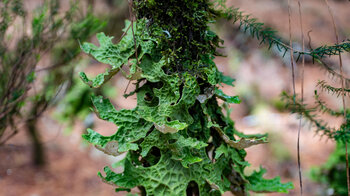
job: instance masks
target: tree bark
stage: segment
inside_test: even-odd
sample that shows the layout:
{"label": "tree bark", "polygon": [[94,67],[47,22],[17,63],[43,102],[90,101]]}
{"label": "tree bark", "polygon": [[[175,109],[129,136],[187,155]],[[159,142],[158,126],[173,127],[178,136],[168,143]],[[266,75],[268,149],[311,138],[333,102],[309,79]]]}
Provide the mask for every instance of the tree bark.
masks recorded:
{"label": "tree bark", "polygon": [[32,143],[32,160],[34,165],[38,167],[42,167],[44,166],[46,162],[45,159],[45,155],[44,146],[42,143],[41,138],[36,126],[37,122],[37,119],[31,119],[27,121],[27,130]]}

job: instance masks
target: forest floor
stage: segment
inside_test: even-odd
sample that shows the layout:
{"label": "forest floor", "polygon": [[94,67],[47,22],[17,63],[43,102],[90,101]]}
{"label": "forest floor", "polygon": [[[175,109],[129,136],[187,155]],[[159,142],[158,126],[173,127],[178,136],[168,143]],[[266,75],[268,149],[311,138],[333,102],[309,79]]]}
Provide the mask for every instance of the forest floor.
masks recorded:
{"label": "forest floor", "polygon": [[[279,95],[283,90],[291,92],[292,82],[290,67],[287,60],[281,59],[253,40],[249,39],[237,30],[237,26],[225,24],[215,27],[225,42],[224,52],[228,58],[219,57],[216,61],[220,70],[236,79],[236,84],[234,88],[224,87],[223,90],[228,94],[239,94],[243,101],[241,105],[233,105],[232,117],[235,121],[237,129],[246,133],[269,133],[270,139],[270,144],[255,146],[247,149],[248,153],[247,159],[253,166],[248,170],[258,169],[260,164],[268,170],[266,177],[280,176],[283,182],[292,181],[296,189],[286,195],[299,195],[296,150],[298,123],[297,117],[275,107],[280,99]],[[102,182],[97,175],[97,171],[102,171],[104,166],[114,163],[115,159],[107,156],[81,141],[81,135],[84,129],[83,122],[77,122],[73,130],[69,133],[65,132],[63,126],[52,117],[52,112],[48,110],[39,121],[39,126],[46,150],[47,164],[43,169],[35,168],[31,162],[31,146],[24,129],[5,146],[0,148],[0,196],[86,196],[125,195],[125,193],[114,193],[113,187]],[[313,129],[308,126],[303,126],[301,137],[301,159],[304,181],[305,195],[326,195],[321,186],[309,180],[308,173],[312,167],[323,164],[334,148],[334,144],[314,134]],[[284,38],[288,40],[288,12],[287,1],[267,0],[230,0],[229,4],[238,7],[272,27],[278,30]],[[303,3],[304,23],[305,33],[312,29],[312,38],[311,42],[313,47],[335,43],[331,22],[327,8],[323,2],[318,0],[310,0]],[[307,64],[305,70],[305,99],[307,103],[312,103],[312,98],[315,87],[318,80],[327,80],[335,84],[340,81],[333,80],[322,70],[317,65]],[[350,36],[350,3],[346,1],[330,1],[333,8],[338,25],[343,27],[339,29],[341,40]],[[125,99],[121,96],[128,81],[118,76],[113,82],[119,88],[114,102],[117,109],[124,108],[132,108],[136,105],[135,96]],[[95,123],[94,130],[107,135],[111,134],[117,129],[113,124],[99,120],[95,116]],[[293,37],[294,41],[300,41],[299,19],[297,13],[297,3],[293,1]],[[324,93],[323,98],[334,108],[341,107],[341,101]],[[98,73],[104,71],[105,66],[96,64],[88,67],[86,71],[90,73]],[[297,74],[296,92],[300,92],[300,75]],[[350,65],[350,60],[348,56],[344,58],[344,65]],[[346,66],[346,71],[350,74],[350,66]],[[300,64],[296,71],[300,74]],[[331,123],[340,123],[334,119]],[[263,194],[267,195],[283,195],[281,194]]]}

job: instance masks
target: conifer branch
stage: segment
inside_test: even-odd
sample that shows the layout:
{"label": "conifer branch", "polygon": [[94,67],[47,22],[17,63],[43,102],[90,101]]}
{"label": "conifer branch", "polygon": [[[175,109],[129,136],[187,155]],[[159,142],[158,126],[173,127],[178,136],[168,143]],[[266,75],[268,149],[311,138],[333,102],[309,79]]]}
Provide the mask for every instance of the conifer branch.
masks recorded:
{"label": "conifer branch", "polygon": [[[247,14],[239,10],[239,8],[235,8],[231,7],[224,10],[224,17],[229,20],[233,20],[233,24],[239,22],[239,28],[243,30],[244,33],[248,33],[254,38],[260,41],[260,44],[267,44],[269,49],[273,46],[276,46],[279,51],[285,53],[292,49],[281,37],[277,35],[277,31],[270,27],[265,26],[265,24],[257,21],[259,19],[254,18]],[[315,59],[321,59],[327,56],[332,56],[342,54],[340,53],[350,52],[350,39],[347,39],[342,42],[331,45],[327,45],[321,46],[315,49],[310,49],[309,51],[303,50],[293,50],[293,53],[298,56],[305,55],[310,56]]]}
{"label": "conifer branch", "polygon": [[314,94],[315,102],[316,106],[320,112],[329,114],[329,115],[333,116],[338,117],[343,115],[343,111],[336,111],[328,107],[324,101],[320,99],[319,95],[316,90],[315,92],[315,96]]}
{"label": "conifer branch", "polygon": [[[284,100],[286,104],[285,107],[293,113],[298,114],[302,114],[304,118],[305,119],[312,125],[316,128],[316,133],[318,133],[322,136],[326,136],[329,138],[334,138],[334,134],[336,130],[337,129],[329,127],[327,123],[322,120],[318,119],[318,116],[314,113],[319,110],[317,106],[312,108],[307,108],[305,104],[301,104],[300,100],[298,100],[292,96],[287,94],[286,92],[283,92],[281,96],[282,100]],[[295,99],[295,104],[294,102]]]}
{"label": "conifer branch", "polygon": [[[221,7],[222,14],[225,19],[229,20],[233,20],[233,23],[239,23],[239,28],[245,33],[249,34],[252,38],[256,38],[262,44],[268,45],[268,49],[271,49],[273,46],[277,48],[278,51],[282,53],[282,58],[292,49],[290,45],[286,43],[286,41],[278,35],[277,36],[277,31],[272,28],[265,25],[264,23],[258,22],[258,19],[254,18],[250,15],[246,14],[238,8],[231,7],[229,8],[225,8],[224,5],[219,4],[218,6]],[[331,45],[324,45],[319,47],[315,49],[310,48],[309,50],[305,50],[305,48],[301,50],[293,49],[293,53],[297,58],[297,62],[302,55],[306,55],[312,58],[313,62],[317,62],[333,76],[338,78],[342,78],[340,73],[338,73],[325,61],[325,57],[339,55],[343,53],[350,52],[350,39],[347,39],[342,42]],[[350,78],[343,77],[346,86],[350,86]]]}
{"label": "conifer branch", "polygon": [[[344,114],[344,119],[346,123],[347,121],[346,109],[345,98],[345,90],[344,83],[343,66],[342,57],[340,52],[339,55],[339,63],[341,78],[341,83],[342,91],[341,96],[342,94],[342,99]],[[348,196],[350,196],[350,184],[349,167],[348,152],[347,145],[347,141],[345,141],[345,145],[346,151],[345,155],[346,157],[346,168],[347,184]],[[339,37],[337,29],[335,22],[334,15],[329,5],[328,0],[325,0],[329,13],[331,17],[335,35],[336,42],[338,45],[339,41]]]}
{"label": "conifer branch", "polygon": [[337,96],[338,97],[342,95],[343,94],[345,96],[349,96],[350,94],[350,89],[342,88],[337,88],[330,85],[325,82],[327,81],[322,80],[317,83],[317,85],[321,90],[326,91],[329,93],[336,94]]}
{"label": "conifer branch", "polygon": [[[322,65],[322,66],[327,72],[327,73],[331,75],[331,77],[341,78],[341,74],[335,71],[334,68],[324,61],[322,60],[316,59],[317,62]],[[350,86],[350,79],[348,78],[343,77],[344,81],[346,87]]]}

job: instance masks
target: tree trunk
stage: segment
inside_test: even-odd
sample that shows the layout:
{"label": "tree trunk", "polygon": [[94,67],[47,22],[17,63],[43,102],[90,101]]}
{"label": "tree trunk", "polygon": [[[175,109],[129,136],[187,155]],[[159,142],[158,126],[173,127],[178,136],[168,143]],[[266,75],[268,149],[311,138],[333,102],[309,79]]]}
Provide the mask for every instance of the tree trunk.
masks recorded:
{"label": "tree trunk", "polygon": [[34,165],[38,167],[43,167],[45,164],[46,163],[45,158],[44,145],[42,144],[40,135],[36,127],[37,119],[31,119],[27,121],[27,130],[32,143],[32,160]]}

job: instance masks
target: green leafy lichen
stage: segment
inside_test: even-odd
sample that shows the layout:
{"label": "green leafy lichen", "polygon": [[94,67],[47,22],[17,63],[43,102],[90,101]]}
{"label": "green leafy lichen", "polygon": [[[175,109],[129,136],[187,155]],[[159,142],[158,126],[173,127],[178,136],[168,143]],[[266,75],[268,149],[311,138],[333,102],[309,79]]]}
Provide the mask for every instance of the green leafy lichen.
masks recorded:
{"label": "green leafy lichen", "polygon": [[[92,100],[98,115],[101,119],[112,122],[118,126],[118,130],[112,136],[103,136],[90,129],[83,137],[105,153],[112,155],[117,155],[123,152],[128,152],[122,163],[124,169],[123,173],[115,173],[109,167],[105,167],[105,175],[99,174],[104,181],[117,186],[117,191],[126,191],[138,186],[145,195],[184,195],[198,191],[202,195],[220,195],[227,191],[240,195],[245,195],[248,191],[281,192],[286,192],[294,186],[290,183],[282,184],[278,178],[267,180],[262,177],[264,169],[249,176],[244,173],[244,169],[250,164],[245,161],[246,152],[244,148],[267,142],[265,136],[247,136],[235,130],[233,121],[223,114],[216,99],[221,99],[227,104],[240,102],[239,97],[225,95],[218,87],[224,84],[233,86],[234,80],[219,72],[213,60],[217,54],[216,49],[221,42],[217,35],[209,29],[208,23],[215,21],[219,17],[221,12],[214,9],[212,4],[205,0],[179,0],[155,1],[134,1],[134,10],[138,19],[134,23],[127,22],[124,30],[125,36],[116,44],[112,44],[112,38],[98,33],[100,48],[86,43],[82,44],[82,49],[103,63],[109,64],[111,69],[91,81],[82,73],[82,80],[92,87],[98,87],[106,82],[112,76],[114,70],[119,70],[123,66],[129,67],[131,74],[137,74],[137,78],[130,75],[124,75],[129,79],[138,81],[135,91],[137,95],[137,105],[134,109],[117,111],[109,101],[100,96],[93,96]],[[140,86],[140,81],[146,81]],[[133,35],[130,24],[134,31]]]}

